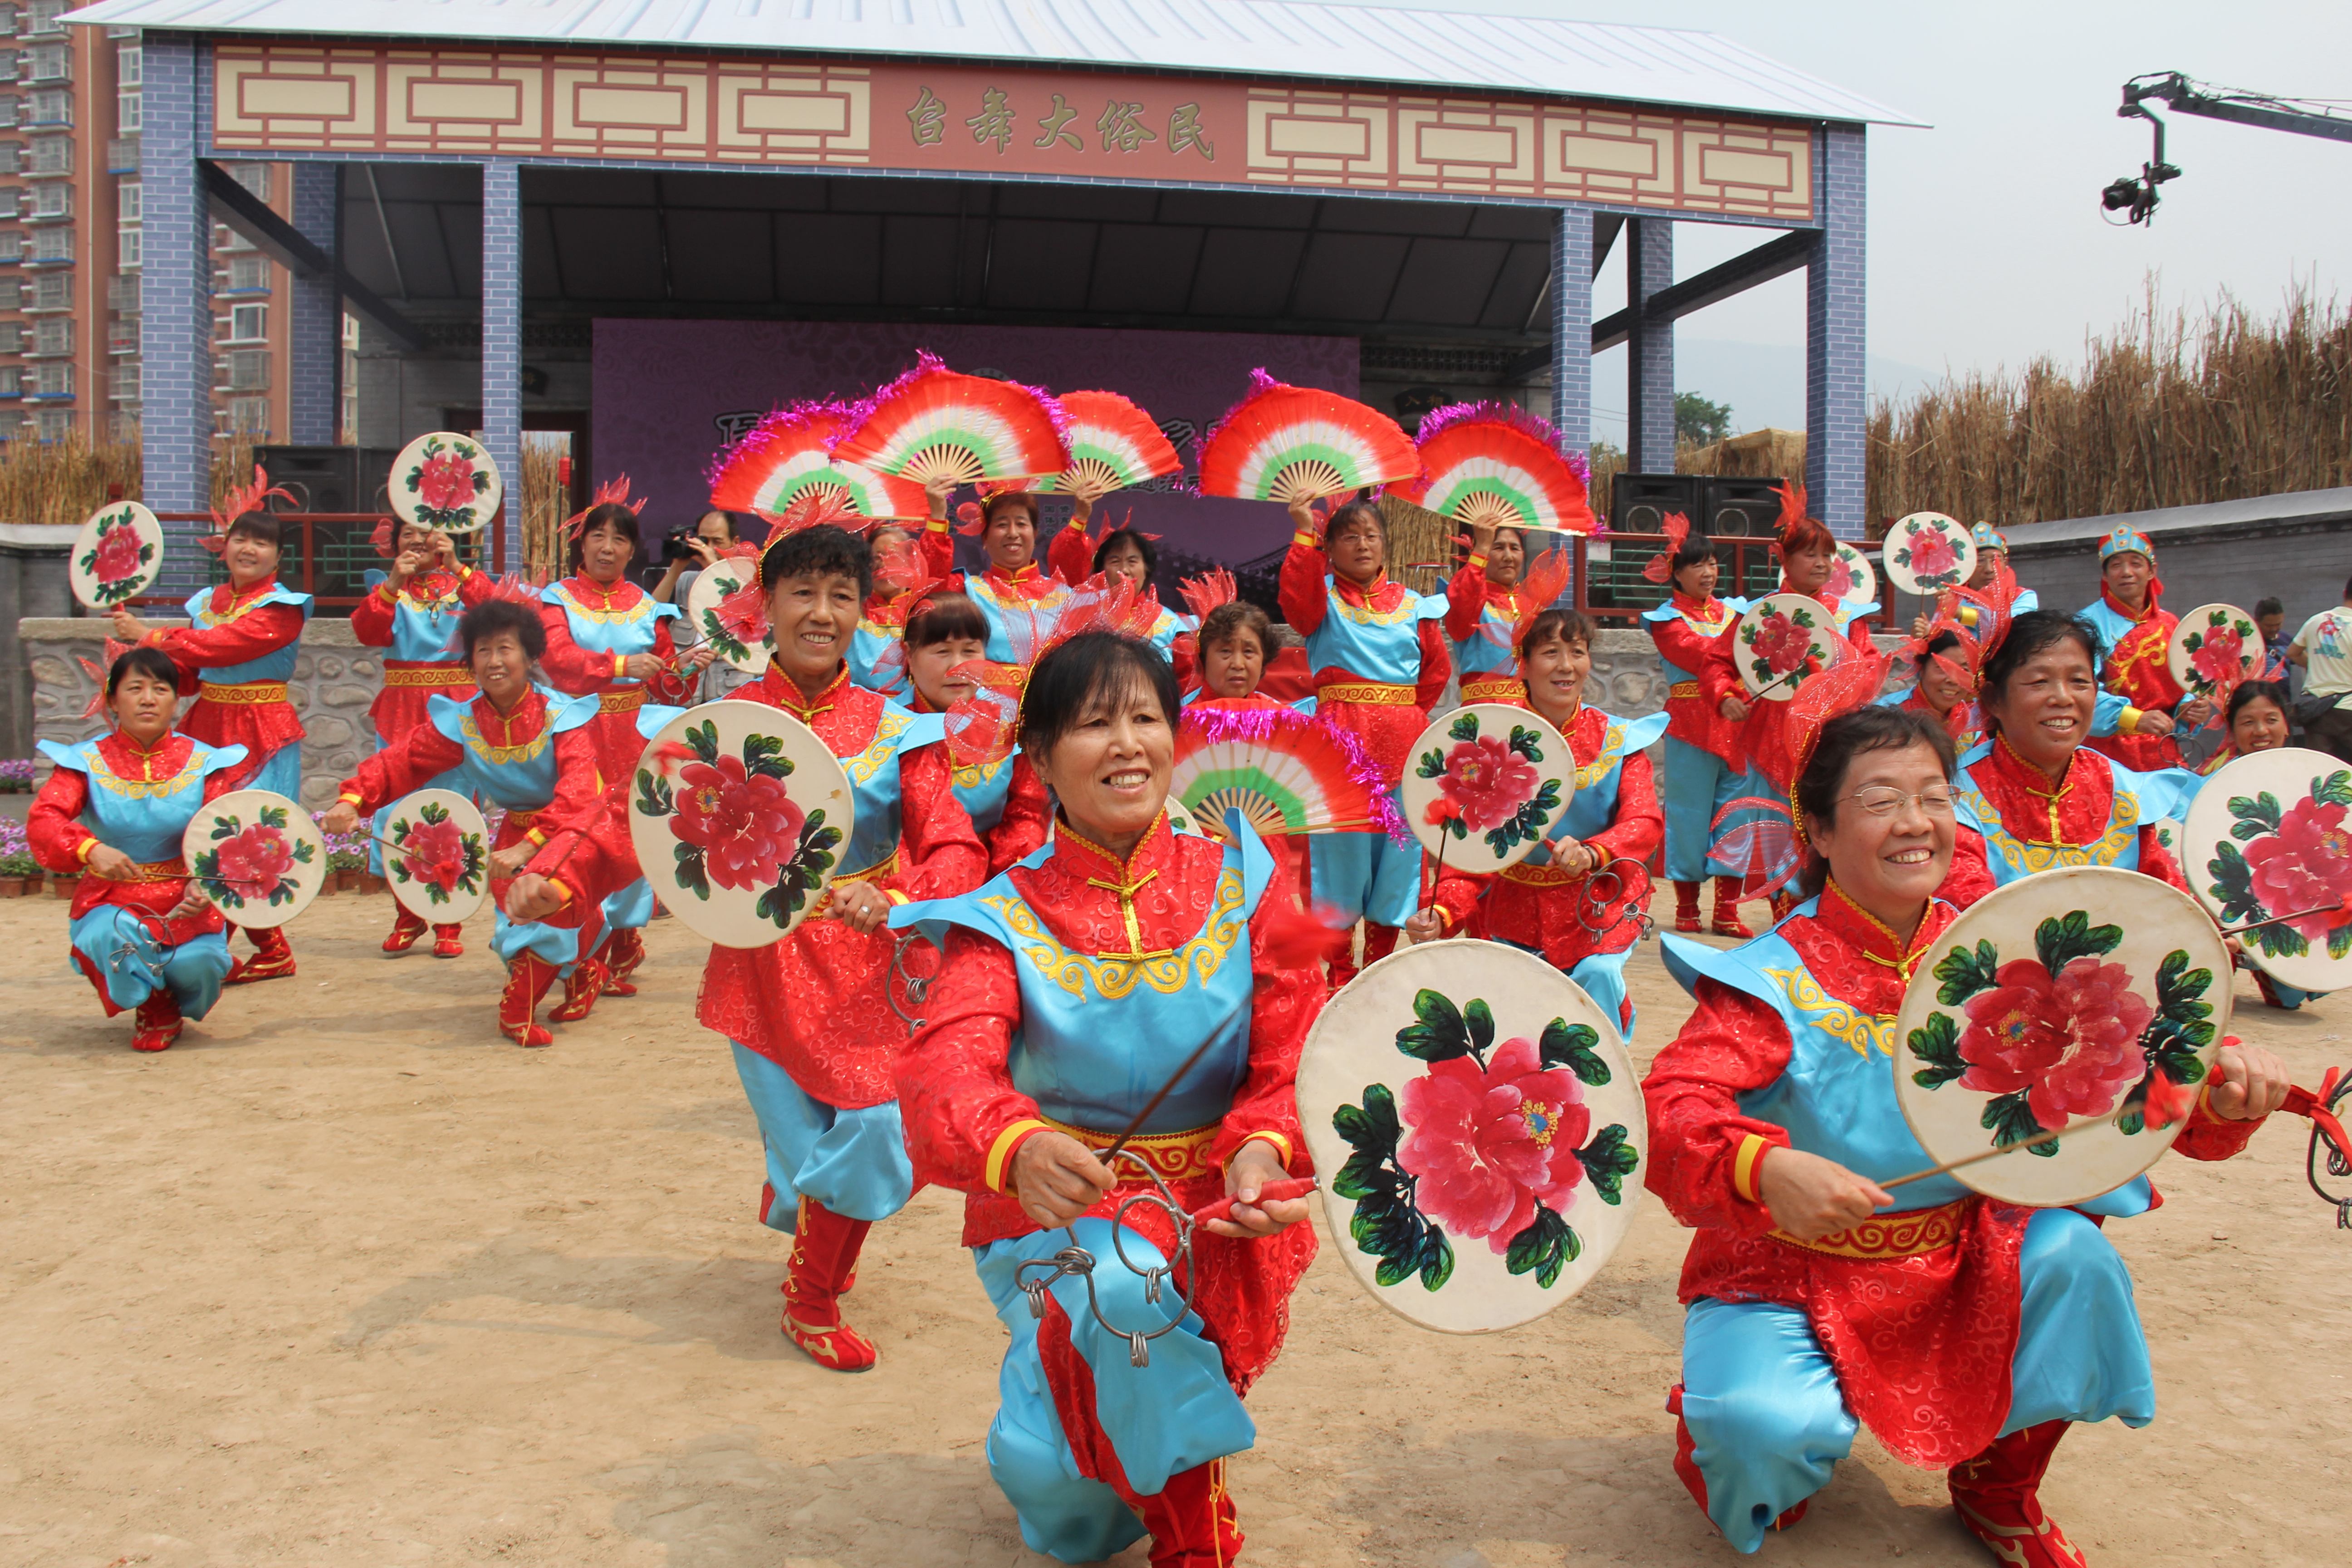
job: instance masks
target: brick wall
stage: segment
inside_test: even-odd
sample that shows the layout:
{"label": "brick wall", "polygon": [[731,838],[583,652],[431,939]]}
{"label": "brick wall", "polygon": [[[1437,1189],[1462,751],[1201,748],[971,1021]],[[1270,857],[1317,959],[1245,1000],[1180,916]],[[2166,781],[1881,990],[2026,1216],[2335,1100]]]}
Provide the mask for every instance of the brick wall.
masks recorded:
{"label": "brick wall", "polygon": [[1865,141],[1861,126],[1826,126],[1817,144],[1817,185],[1824,228],[1808,271],[1807,451],[1806,479],[1811,510],[1842,537],[1862,539],[1865,514],[1866,325],[1865,313]]}

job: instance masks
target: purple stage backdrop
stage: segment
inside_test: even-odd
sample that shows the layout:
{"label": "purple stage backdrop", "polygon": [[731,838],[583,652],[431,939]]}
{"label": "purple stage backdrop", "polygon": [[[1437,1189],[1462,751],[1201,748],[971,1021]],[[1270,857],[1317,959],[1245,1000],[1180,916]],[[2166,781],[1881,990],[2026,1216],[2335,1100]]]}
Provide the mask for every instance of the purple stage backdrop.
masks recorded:
{"label": "purple stage backdrop", "polygon": [[[1358,391],[1359,343],[1354,338],[1082,329],[751,321],[672,321],[614,318],[594,322],[593,447],[599,482],[625,472],[652,502],[642,520],[649,540],[691,522],[707,502],[704,472],[713,454],[770,408],[823,395],[854,400],[913,366],[918,349],[929,348],[958,371],[1003,375],[1052,391],[1111,390],[1130,397],[1162,425],[1196,478],[1192,441],[1247,392],[1251,369],[1262,366],[1279,380],[1353,395]],[[1248,560],[1282,548],[1290,528],[1284,511],[1271,504],[1135,489],[1110,496],[1097,511],[1162,535],[1162,549],[1231,563]],[[1047,498],[1046,523],[1067,517],[1067,502]]]}

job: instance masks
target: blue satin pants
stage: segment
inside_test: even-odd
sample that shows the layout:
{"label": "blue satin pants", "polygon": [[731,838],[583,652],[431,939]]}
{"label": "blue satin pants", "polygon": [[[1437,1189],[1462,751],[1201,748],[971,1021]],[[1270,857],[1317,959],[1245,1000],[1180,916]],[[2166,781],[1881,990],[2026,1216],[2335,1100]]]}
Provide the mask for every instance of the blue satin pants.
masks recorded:
{"label": "blue satin pants", "polygon": [[769,1227],[789,1234],[795,1232],[800,1198],[804,1195],[828,1210],[853,1220],[879,1221],[896,1214],[913,1195],[913,1171],[905,1145],[899,1109],[896,1100],[852,1110],[832,1107],[807,1094],[775,1061],[730,1040],[735,1067],[761,1132],[766,1174],[762,1220]]}
{"label": "blue satin pants", "polygon": [[118,1009],[134,1009],[160,991],[169,990],[184,1017],[202,1020],[216,1003],[232,962],[224,933],[207,933],[173,947],[163,944],[143,918],[117,905],[98,905],[69,923],[69,944],[103,977],[108,998]]}

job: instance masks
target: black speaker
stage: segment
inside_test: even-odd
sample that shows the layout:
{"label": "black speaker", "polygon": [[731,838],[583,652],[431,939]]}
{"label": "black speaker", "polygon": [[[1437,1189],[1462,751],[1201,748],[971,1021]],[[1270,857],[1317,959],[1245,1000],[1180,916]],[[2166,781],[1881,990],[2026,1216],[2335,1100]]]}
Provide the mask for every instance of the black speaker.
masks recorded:
{"label": "black speaker", "polygon": [[1612,481],[1610,528],[1612,532],[1652,535],[1662,533],[1664,516],[1680,512],[1698,524],[1704,521],[1706,478],[1694,475],[1619,473]]}
{"label": "black speaker", "polygon": [[1706,531],[1711,537],[1773,538],[1776,534],[1781,502],[1773,487],[1783,481],[1776,479],[1738,476],[1716,476],[1707,478]]}
{"label": "black speaker", "polygon": [[328,513],[380,512],[386,510],[385,487],[397,451],[337,445],[289,446],[255,447],[254,459],[268,475],[272,484],[283,488],[295,497],[295,505],[282,510]]}

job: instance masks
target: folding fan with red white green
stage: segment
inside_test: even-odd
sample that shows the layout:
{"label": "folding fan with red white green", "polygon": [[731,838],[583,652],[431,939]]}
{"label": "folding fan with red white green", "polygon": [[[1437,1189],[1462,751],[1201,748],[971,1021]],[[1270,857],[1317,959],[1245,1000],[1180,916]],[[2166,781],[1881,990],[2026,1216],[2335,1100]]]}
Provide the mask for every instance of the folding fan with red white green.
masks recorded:
{"label": "folding fan with red white green", "polygon": [[1036,490],[1059,491],[1090,500],[1182,469],[1181,458],[1146,411],[1120,395],[1098,390],[1062,394],[1058,400],[1068,418],[1066,433],[1071,462],[1063,472],[1037,477]]}
{"label": "folding fan with red white green", "polygon": [[831,446],[835,461],[854,463],[924,486],[941,476],[964,484],[988,479],[1022,479],[1065,471],[1072,458],[1064,433],[1068,418],[1050,394],[1015,383],[951,372],[935,356],[924,351],[917,367],[850,411],[850,429]]}
{"label": "folding fan with red white green", "polygon": [[1253,372],[1253,390],[1200,441],[1201,494],[1291,503],[1412,479],[1422,468],[1411,441],[1392,419],[1362,404],[1327,391],[1280,384],[1261,370]]}
{"label": "folding fan with red white green", "polygon": [[752,430],[714,459],[709,475],[712,507],[772,515],[782,513],[813,489],[823,487],[837,491],[840,501],[866,520],[925,518],[929,508],[921,486],[834,458],[826,448],[849,429],[850,409],[844,404],[816,400],[768,414]]}
{"label": "folding fan with red white green", "polygon": [[1580,456],[1563,453],[1559,435],[1549,425],[1511,405],[1488,403],[1454,405],[1433,411],[1423,419],[1416,445],[1423,472],[1418,479],[1389,487],[1392,494],[1469,525],[1540,529],[1589,535],[1595,526],[1587,489],[1589,469]]}
{"label": "folding fan with red white green", "polygon": [[1349,736],[1328,723],[1286,708],[1230,708],[1204,701],[1189,710],[1177,742],[1171,789],[1205,829],[1220,830],[1227,810],[1238,807],[1260,836],[1363,831],[1403,832],[1377,768]]}

